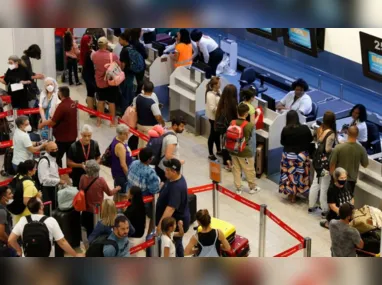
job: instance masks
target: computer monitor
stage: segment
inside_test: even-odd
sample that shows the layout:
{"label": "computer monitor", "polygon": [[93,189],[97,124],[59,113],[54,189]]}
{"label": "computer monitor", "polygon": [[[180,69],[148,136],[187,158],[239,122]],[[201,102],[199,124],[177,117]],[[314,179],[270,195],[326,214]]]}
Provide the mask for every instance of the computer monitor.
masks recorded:
{"label": "computer monitor", "polygon": [[268,109],[273,110],[271,111],[276,111],[276,103],[275,99],[263,93],[262,92],[261,98],[268,103],[267,104]]}
{"label": "computer monitor", "polygon": [[382,82],[382,39],[362,32],[360,32],[361,49],[362,59],[362,63],[363,71],[364,75],[375,80]]}
{"label": "computer monitor", "polygon": [[324,50],[325,38],[325,28],[288,28],[284,30],[284,42],[285,46],[292,48],[299,51],[307,54],[311,56],[318,57],[318,52]]}

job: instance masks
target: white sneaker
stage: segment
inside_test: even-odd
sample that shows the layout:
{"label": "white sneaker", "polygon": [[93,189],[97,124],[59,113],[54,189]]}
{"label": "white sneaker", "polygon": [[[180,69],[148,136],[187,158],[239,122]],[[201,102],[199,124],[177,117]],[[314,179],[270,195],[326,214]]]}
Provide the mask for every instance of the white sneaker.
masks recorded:
{"label": "white sneaker", "polygon": [[249,193],[251,194],[255,194],[260,192],[261,189],[257,186],[253,189],[250,189]]}
{"label": "white sneaker", "polygon": [[242,189],[237,189],[236,192],[237,195],[241,195],[242,193]]}

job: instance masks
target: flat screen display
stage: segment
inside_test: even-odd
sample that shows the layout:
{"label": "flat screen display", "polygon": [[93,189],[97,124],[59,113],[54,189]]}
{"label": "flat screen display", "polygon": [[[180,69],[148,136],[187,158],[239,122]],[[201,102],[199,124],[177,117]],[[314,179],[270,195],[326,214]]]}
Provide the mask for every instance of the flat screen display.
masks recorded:
{"label": "flat screen display", "polygon": [[258,29],[266,32],[270,34],[272,34],[272,28],[260,28]]}
{"label": "flat screen display", "polygon": [[312,48],[310,32],[309,29],[303,28],[289,28],[288,31],[289,37],[289,41],[295,44],[297,44],[303,47],[310,49]]}
{"label": "flat screen display", "polygon": [[369,51],[368,53],[369,63],[369,67],[370,71],[380,75],[382,76],[382,55],[377,54],[373,52]]}

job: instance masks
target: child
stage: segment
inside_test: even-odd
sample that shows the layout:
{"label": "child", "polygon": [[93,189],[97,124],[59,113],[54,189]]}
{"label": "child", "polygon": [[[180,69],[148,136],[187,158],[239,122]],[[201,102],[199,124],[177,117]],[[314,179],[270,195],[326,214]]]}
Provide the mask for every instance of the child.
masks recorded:
{"label": "child", "polygon": [[173,240],[173,237],[182,237],[184,234],[183,226],[183,222],[182,221],[178,221],[178,226],[179,232],[175,232],[176,226],[176,220],[172,217],[167,217],[162,220],[161,227],[162,231],[161,244],[161,257],[176,257],[176,253],[175,244]]}

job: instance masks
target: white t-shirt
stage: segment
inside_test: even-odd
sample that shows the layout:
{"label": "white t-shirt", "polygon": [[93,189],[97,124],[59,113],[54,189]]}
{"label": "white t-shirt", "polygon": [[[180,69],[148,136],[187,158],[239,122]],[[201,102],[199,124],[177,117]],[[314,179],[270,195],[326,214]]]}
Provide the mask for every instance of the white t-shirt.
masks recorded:
{"label": "white t-shirt", "polygon": [[16,128],[13,138],[13,142],[14,148],[12,163],[16,165],[27,160],[33,159],[33,153],[32,153],[26,148],[33,146],[32,142],[30,138],[29,134],[23,131],[18,128]]}
{"label": "white t-shirt", "polygon": [[280,102],[282,104],[287,108],[289,108],[292,110],[299,111],[304,115],[308,115],[312,110],[312,101],[310,97],[310,96],[305,93],[298,99],[294,102],[295,93],[296,92],[292,91],[282,98]]}
{"label": "white t-shirt", "polygon": [[203,56],[204,60],[204,61],[207,65],[209,63],[210,53],[217,49],[219,47],[215,40],[208,36],[205,35],[204,34],[198,43],[199,49]]}
{"label": "white t-shirt", "polygon": [[356,124],[357,127],[359,131],[359,134],[357,140],[360,142],[367,142],[368,138],[368,134],[366,122],[361,122],[357,121]]}
{"label": "white t-shirt", "polygon": [[[54,241],[58,241],[64,238],[64,235],[57,221],[53,218],[49,217],[45,220],[44,224],[45,223],[49,231],[50,240],[51,240],[53,246],[53,242]],[[18,236],[22,237],[25,225],[28,223],[26,217],[22,217],[18,223],[15,226],[11,232]],[[38,221],[45,215],[36,214],[32,214],[31,217],[33,221]],[[54,257],[54,249],[52,246],[51,254],[50,252],[50,257]]]}
{"label": "white t-shirt", "polygon": [[[163,139],[162,146],[161,157],[165,156],[166,150],[168,145],[171,145],[176,144],[176,146],[173,154],[173,158],[179,159],[180,155],[179,154],[179,146],[178,139],[174,131],[172,130],[171,130],[167,132],[171,132],[175,135],[168,135]],[[165,171],[165,168],[163,164],[165,157],[160,161],[160,162],[158,166],[164,171]]]}
{"label": "white t-shirt", "polygon": [[176,257],[176,251],[174,242],[166,235],[162,235],[161,240],[161,257],[164,257],[164,250],[166,247],[170,249],[170,253],[169,257]]}

